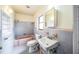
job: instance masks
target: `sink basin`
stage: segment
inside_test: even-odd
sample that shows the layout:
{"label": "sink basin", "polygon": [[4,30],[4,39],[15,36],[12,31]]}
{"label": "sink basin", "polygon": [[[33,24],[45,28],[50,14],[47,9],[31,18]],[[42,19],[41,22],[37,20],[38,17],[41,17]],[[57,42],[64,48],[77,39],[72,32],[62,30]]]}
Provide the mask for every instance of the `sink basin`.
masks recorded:
{"label": "sink basin", "polygon": [[58,41],[53,39],[52,40],[46,37],[42,37],[44,38],[38,39],[38,41],[42,48],[46,49],[52,46],[52,47],[57,45],[58,43]]}

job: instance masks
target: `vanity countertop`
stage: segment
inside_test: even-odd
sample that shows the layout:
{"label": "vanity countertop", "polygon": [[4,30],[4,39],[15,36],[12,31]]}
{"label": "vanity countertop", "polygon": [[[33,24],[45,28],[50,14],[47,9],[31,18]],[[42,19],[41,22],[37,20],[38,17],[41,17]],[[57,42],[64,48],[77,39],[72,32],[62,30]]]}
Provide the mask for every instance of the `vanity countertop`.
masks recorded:
{"label": "vanity countertop", "polygon": [[58,40],[56,40],[52,39],[52,40],[46,37],[44,37],[42,38],[37,40],[41,46],[42,48],[46,49],[57,44],[58,42]]}

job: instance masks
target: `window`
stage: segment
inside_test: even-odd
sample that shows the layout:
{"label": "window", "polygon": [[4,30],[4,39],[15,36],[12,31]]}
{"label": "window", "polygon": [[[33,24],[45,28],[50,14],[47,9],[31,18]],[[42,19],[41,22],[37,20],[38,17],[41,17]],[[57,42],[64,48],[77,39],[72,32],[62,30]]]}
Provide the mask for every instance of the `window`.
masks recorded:
{"label": "window", "polygon": [[44,29],[45,25],[45,20],[43,15],[39,17],[38,20],[38,29]]}

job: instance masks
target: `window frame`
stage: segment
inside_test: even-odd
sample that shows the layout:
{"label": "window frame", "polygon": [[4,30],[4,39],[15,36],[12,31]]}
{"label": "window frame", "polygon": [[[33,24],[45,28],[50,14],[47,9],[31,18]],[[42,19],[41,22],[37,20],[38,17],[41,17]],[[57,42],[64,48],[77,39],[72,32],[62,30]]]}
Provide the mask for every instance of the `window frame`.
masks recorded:
{"label": "window frame", "polygon": [[[45,17],[46,16],[42,15],[38,17],[38,28],[39,30],[43,30],[45,28]],[[44,18],[43,22],[40,22],[40,17],[42,17],[43,16]],[[44,23],[43,28],[43,29],[41,28],[40,27],[40,23]]]}

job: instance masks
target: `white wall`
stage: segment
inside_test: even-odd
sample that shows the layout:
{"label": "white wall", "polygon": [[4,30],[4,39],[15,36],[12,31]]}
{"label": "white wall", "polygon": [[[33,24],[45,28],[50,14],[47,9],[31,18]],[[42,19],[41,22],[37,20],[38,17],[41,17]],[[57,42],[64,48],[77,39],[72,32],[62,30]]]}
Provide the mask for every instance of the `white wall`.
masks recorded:
{"label": "white wall", "polygon": [[33,16],[25,14],[16,13],[15,19],[21,21],[33,22],[34,22],[34,20]]}
{"label": "white wall", "polygon": [[58,28],[61,28],[64,29],[62,28],[67,29],[73,29],[73,6],[69,5],[62,5],[64,6],[59,6],[57,7],[58,15]]}
{"label": "white wall", "polygon": [[[57,5],[59,6],[55,6],[55,7],[58,12],[58,24],[57,28],[64,29],[73,29],[73,6],[69,5]],[[43,14],[46,14],[44,13],[50,9],[47,8],[43,8],[45,9],[42,9],[34,15],[34,19],[37,20],[37,16],[38,17]]]}

